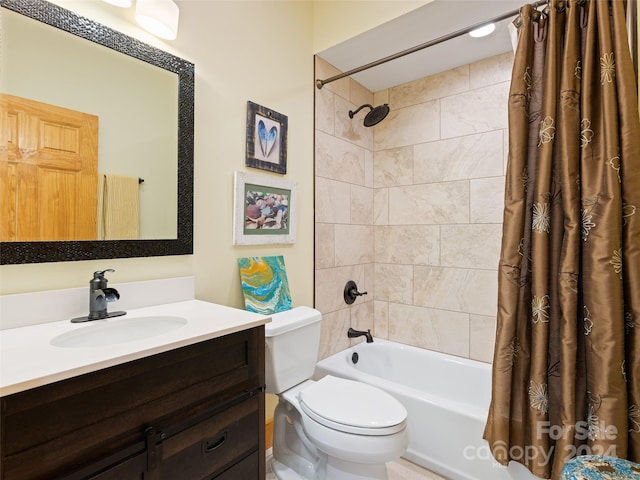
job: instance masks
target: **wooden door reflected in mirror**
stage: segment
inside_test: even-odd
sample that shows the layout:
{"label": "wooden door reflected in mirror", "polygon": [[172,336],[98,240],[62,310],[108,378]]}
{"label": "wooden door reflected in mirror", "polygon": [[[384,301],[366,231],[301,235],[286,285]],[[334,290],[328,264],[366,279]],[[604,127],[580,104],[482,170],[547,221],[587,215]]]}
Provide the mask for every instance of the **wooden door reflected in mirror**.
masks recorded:
{"label": "wooden door reflected in mirror", "polygon": [[0,110],[3,142],[7,142],[4,148],[0,148],[0,219],[0,241],[96,240],[98,137],[98,120],[97,116],[15,96],[0,94]]}

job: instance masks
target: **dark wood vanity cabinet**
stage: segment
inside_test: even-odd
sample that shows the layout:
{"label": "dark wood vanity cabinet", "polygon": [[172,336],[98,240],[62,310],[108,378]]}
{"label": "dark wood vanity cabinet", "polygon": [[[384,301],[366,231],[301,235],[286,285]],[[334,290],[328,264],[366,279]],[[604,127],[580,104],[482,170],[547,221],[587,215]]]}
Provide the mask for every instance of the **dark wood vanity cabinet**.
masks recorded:
{"label": "dark wood vanity cabinet", "polygon": [[265,478],[264,399],[264,327],[261,326],[151,356],[4,397],[1,402],[0,477],[4,480],[78,480],[82,479],[111,480],[248,480]]}

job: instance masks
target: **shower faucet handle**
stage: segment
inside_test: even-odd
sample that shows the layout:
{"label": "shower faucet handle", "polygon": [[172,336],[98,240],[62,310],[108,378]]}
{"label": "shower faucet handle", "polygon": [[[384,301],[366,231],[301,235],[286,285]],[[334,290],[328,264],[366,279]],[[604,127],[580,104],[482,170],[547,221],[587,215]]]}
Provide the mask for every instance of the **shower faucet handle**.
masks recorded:
{"label": "shower faucet handle", "polygon": [[350,279],[346,284],[344,288],[343,297],[346,303],[350,305],[354,303],[357,297],[360,296],[367,295],[367,292],[358,292],[357,286],[355,282]]}

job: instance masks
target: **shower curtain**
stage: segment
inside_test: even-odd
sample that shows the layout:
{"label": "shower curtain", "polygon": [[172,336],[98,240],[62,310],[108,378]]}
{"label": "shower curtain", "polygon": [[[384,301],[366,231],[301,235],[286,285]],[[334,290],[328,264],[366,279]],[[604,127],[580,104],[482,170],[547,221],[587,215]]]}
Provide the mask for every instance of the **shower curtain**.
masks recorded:
{"label": "shower curtain", "polygon": [[519,30],[509,101],[509,158],[507,170],[502,248],[499,269],[498,319],[493,367],[492,399],[484,434],[496,459],[504,465],[512,460],[524,464],[538,477],[558,479],[564,462],[579,454],[601,454],[640,461],[640,129],[636,86],[625,26],[625,2],[621,0],[554,0],[542,13],[525,4],[516,23]]}

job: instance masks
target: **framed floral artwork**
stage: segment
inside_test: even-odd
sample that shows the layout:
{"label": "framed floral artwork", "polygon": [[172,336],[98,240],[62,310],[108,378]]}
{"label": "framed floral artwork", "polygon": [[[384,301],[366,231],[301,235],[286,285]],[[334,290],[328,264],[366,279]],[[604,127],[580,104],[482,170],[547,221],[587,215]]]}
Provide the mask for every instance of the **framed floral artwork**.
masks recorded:
{"label": "framed floral artwork", "polygon": [[295,216],[297,205],[297,183],[263,175],[259,175],[243,172],[235,172],[234,189],[234,216],[233,245],[290,244],[295,243]]}
{"label": "framed floral artwork", "polygon": [[257,168],[286,175],[287,151],[287,133],[288,121],[287,116],[270,109],[248,101],[247,106],[246,147],[246,166]]}

